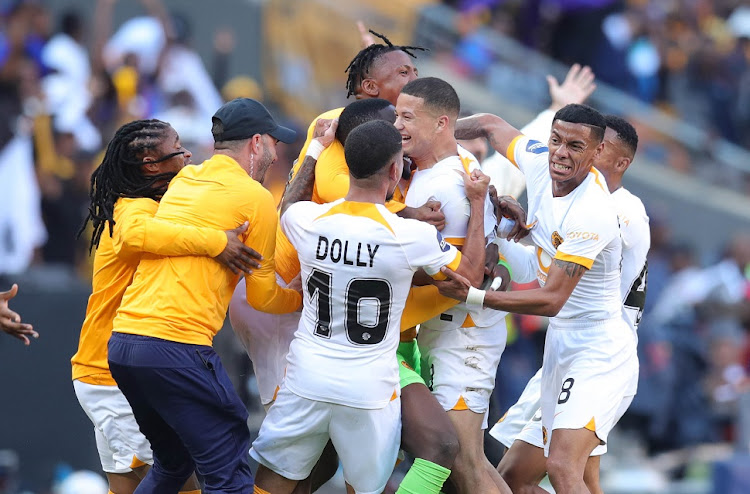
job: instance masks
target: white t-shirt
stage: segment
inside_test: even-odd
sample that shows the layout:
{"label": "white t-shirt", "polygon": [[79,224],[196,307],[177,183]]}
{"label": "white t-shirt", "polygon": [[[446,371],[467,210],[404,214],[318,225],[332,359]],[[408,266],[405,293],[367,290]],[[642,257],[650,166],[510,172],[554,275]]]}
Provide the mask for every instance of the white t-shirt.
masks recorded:
{"label": "white t-shirt", "polygon": [[[427,169],[414,171],[405,196],[405,204],[410,207],[419,207],[429,200],[438,200],[441,204],[441,210],[445,216],[445,226],[442,233],[446,241],[457,246],[462,246],[466,236],[470,212],[470,204],[466,194],[463,180],[459,172],[469,173],[480,166],[477,161],[466,149],[458,146],[458,154],[444,159]],[[489,309],[469,309],[462,303],[421,325],[424,327],[437,330],[454,329],[463,325],[469,314],[476,327],[490,327],[507,314]],[[494,239],[494,228],[496,224],[494,209],[488,194],[485,204],[484,233],[490,240]]]}
{"label": "white t-shirt", "polygon": [[443,239],[439,232],[429,224],[396,216],[380,204],[349,202],[342,199],[328,204],[301,202],[290,206],[281,219],[281,227],[299,254],[304,292],[302,318],[290,346],[285,384],[290,391],[304,398],[369,409],[383,408],[400,393],[397,361],[394,357],[399,341],[401,317],[414,272],[421,268],[435,276],[443,265],[457,268],[461,254]]}
{"label": "white t-shirt", "polygon": [[635,331],[641,319],[645,303],[648,271],[646,258],[650,247],[650,239],[649,218],[646,213],[645,208],[641,200],[626,189],[621,187],[610,195],[614,200],[618,214],[622,244],[621,286],[620,292],[623,305],[623,317]]}
{"label": "white t-shirt", "polygon": [[528,222],[533,225],[530,236],[535,246],[538,264],[537,277],[540,285],[544,286],[553,259],[575,262],[588,268],[555,319],[575,319],[602,320],[620,317],[622,304],[620,297],[620,267],[622,251],[616,208],[603,177],[594,167],[582,183],[566,196],[554,197],[552,193],[552,181],[549,174],[548,149],[546,145],[521,135],[509,145],[508,157],[525,174],[528,193]]}

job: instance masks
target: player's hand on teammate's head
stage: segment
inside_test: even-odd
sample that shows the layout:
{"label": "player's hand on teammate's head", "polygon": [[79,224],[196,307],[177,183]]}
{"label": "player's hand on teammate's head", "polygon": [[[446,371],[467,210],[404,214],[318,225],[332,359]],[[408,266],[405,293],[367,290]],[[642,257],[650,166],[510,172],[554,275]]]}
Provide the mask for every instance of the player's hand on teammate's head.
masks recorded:
{"label": "player's hand on teammate's head", "polygon": [[465,301],[470,287],[472,286],[468,279],[457,273],[449,268],[445,266],[441,268],[441,272],[446,275],[447,279],[443,281],[435,281],[435,284],[442,295],[461,301]]}
{"label": "player's hand on teammate's head", "polygon": [[313,134],[313,138],[316,139],[326,148],[335,140],[336,131],[338,124],[338,119],[317,119]]}
{"label": "player's hand on teammate's head", "polygon": [[424,204],[417,208],[405,208],[403,213],[408,213],[401,216],[415,219],[428,223],[434,226],[440,231],[445,227],[445,216],[441,209],[441,202],[434,200],[429,200]]}
{"label": "player's hand on teammate's head", "polygon": [[26,346],[30,345],[29,337],[35,338],[39,337],[38,333],[34,331],[32,325],[23,323],[22,324],[20,315],[10,309],[8,301],[17,295],[18,287],[15,283],[9,291],[0,292],[0,330],[24,342]]}
{"label": "player's hand on teammate's head", "polygon": [[460,172],[462,176],[464,183],[467,198],[471,201],[483,201],[487,198],[490,177],[478,169],[474,169],[469,175],[464,172]]}
{"label": "player's hand on teammate's head", "polygon": [[364,24],[360,19],[356,23],[360,36],[361,47],[362,49],[366,48],[371,45],[375,44],[375,39],[373,35],[367,29]]}
{"label": "player's hand on teammate's head", "polygon": [[496,211],[497,218],[505,217],[513,220],[515,224],[507,236],[507,240],[513,240],[517,242],[525,237],[529,234],[531,229],[526,223],[527,219],[526,212],[517,200],[510,196],[499,196],[490,194],[490,196]]}
{"label": "player's hand on teammate's head", "polygon": [[582,67],[578,64],[574,64],[568,72],[562,84],[559,84],[557,80],[552,76],[548,74],[547,79],[549,86],[549,90],[552,102],[549,109],[556,111],[569,104],[580,104],[584,103],[597,87],[594,81],[595,77],[593,71],[587,66]]}
{"label": "player's hand on teammate's head", "polygon": [[252,274],[252,268],[257,269],[261,267],[259,261],[263,260],[262,255],[253,249],[245,245],[241,237],[249,229],[249,222],[246,222],[234,229],[226,231],[227,239],[227,244],[224,250],[217,256],[213,259],[227,267],[235,274],[242,272],[248,275]]}

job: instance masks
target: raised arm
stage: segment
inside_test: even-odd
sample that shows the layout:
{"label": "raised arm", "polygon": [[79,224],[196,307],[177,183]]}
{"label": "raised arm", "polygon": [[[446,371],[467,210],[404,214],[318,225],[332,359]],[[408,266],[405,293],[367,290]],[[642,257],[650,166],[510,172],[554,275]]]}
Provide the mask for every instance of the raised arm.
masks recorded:
{"label": "raised arm", "polygon": [[487,138],[494,149],[503,155],[505,155],[511,143],[517,136],[521,135],[520,131],[501,118],[495,115],[485,113],[481,113],[457,120],[455,131],[455,135],[457,139],[473,139],[481,137]]}
{"label": "raised arm", "polygon": [[480,286],[484,277],[485,253],[484,215],[485,201],[488,193],[489,177],[476,168],[470,175],[466,174],[463,175],[466,194],[470,204],[470,215],[464,244],[461,250],[462,254],[460,263],[456,271],[470,280],[473,286]]}
{"label": "raised arm", "polygon": [[[315,180],[318,160],[322,153],[334,142],[336,129],[338,124],[338,120],[318,119],[315,123],[315,127],[313,133],[313,138],[308,146],[302,163],[297,173],[291,180],[287,186],[282,199],[280,210],[280,214],[284,214],[290,205],[303,200],[310,200],[312,196]],[[348,189],[348,170],[347,172],[347,191]]]}

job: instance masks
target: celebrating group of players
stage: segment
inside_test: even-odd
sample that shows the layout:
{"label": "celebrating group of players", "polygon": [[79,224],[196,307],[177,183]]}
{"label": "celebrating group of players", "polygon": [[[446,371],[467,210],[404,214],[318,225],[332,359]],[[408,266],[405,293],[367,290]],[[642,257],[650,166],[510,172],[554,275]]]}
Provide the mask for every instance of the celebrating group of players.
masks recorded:
{"label": "celebrating group of players", "polygon": [[[210,493],[298,493],[314,491],[332,475],[340,461],[349,490],[358,493],[382,493],[402,449],[416,459],[399,487],[398,493],[543,493],[538,484],[547,472],[557,493],[599,492],[598,457],[606,451],[608,434],[630,404],[637,386],[636,330],[645,298],[648,220],[641,202],[622,187],[622,177],[635,155],[638,137],[630,123],[580,104],[594,90],[590,70],[574,66],[562,86],[550,80],[554,104],[521,132],[489,113],[459,119],[460,98],[447,81],[418,77],[412,58],[419,47],[396,46],[381,38],[358,53],[349,66],[348,95],[357,99],[346,107],[325,113],[312,123],[278,211],[270,193],[260,185],[276,158],[276,142],[293,142],[296,133],[277,124],[261,103],[244,98],[223,105],[213,117],[214,155],[200,165],[188,166],[191,155],[169,124],[155,120],[131,122],[118,130],[92,179],[90,219],[95,253],[93,286],[77,354],[72,358],[75,393],[94,426],[101,462],[113,494],[199,492]],[[491,394],[506,339],[505,315],[509,312],[550,316],[543,365],[515,406],[490,432],[510,449],[496,469],[483,454],[483,436]],[[246,411],[211,345],[228,311],[234,329],[252,359],[267,415],[251,448]],[[491,193],[489,176],[457,139],[483,139],[526,176],[528,214],[512,198]],[[510,281],[539,281],[539,289],[506,291]],[[254,480],[248,464],[248,452],[260,464]]]}

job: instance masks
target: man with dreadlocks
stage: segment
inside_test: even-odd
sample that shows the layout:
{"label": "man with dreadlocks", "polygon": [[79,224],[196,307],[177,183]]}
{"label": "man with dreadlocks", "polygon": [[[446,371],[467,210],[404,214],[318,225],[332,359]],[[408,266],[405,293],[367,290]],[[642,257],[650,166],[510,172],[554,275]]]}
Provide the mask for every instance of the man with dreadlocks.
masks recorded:
{"label": "man with dreadlocks", "polygon": [[[174,494],[194,469],[203,477],[206,492],[248,493],[254,482],[247,460],[250,436],[246,421],[248,415],[212,345],[213,337],[222,327],[232,293],[238,281],[238,274],[206,257],[170,257],[146,255],[142,258],[115,318],[108,348],[108,359],[112,375],[130,404],[140,428],[153,447],[154,465],[138,487],[139,494]],[[301,296],[297,290],[279,287],[275,277],[274,251],[277,221],[272,195],[261,185],[267,171],[276,160],[276,142],[294,142],[295,131],[278,125],[263,104],[251,99],[239,98],[222,105],[213,116],[214,155],[200,165],[182,168],[161,200],[155,218],[164,221],[223,230],[248,221],[251,227],[243,239],[245,244],[254,246],[265,260],[262,266],[245,279],[247,300],[256,309],[274,313],[291,313],[301,305]]]}
{"label": "man with dreadlocks", "polygon": [[[110,492],[116,494],[132,494],[149,466],[153,463],[150,445],[139,429],[130,406],[111,376],[107,362],[107,345],[112,329],[112,323],[126,288],[131,283],[141,256],[146,253],[176,256],[196,255],[212,257],[236,270],[246,255],[259,256],[239,240],[238,234],[247,229],[247,225],[226,233],[218,229],[192,227],[157,220],[153,218],[169,180],[190,161],[191,153],[183,147],[174,129],[167,123],[157,120],[139,120],[124,125],[116,133],[108,147],[102,162],[91,178],[91,205],[81,233],[90,220],[93,226],[90,248],[95,250],[93,288],[81,332],[78,351],[72,359],[74,389],[82,407],[94,425],[95,437],[102,467],[108,478]],[[194,478],[186,484],[184,492],[199,492],[198,482]]]}

